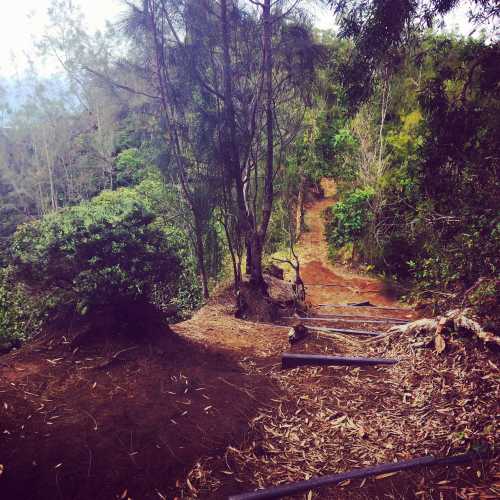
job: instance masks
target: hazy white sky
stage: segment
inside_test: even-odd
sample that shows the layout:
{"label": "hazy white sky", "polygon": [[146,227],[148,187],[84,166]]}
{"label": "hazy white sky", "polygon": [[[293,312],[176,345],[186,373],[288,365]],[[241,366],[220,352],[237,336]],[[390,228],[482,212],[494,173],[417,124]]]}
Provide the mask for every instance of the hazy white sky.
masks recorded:
{"label": "hazy white sky", "polygon": [[[52,0],[15,0],[9,3],[8,9],[5,9],[0,17],[0,76],[7,77],[12,76],[26,68],[28,57],[35,59],[36,55],[33,48],[33,40],[42,37],[47,23],[47,10]],[[93,31],[103,28],[107,20],[112,21],[116,19],[124,9],[123,5],[120,0],[73,0],[73,3],[81,6],[88,26]],[[322,29],[333,28],[333,17],[330,11],[316,7],[315,10],[317,26]],[[464,8],[460,11],[451,15],[448,24],[449,26],[458,25],[461,32],[467,34],[470,30],[467,26]],[[52,65],[41,69],[42,73],[50,73],[57,69]]]}

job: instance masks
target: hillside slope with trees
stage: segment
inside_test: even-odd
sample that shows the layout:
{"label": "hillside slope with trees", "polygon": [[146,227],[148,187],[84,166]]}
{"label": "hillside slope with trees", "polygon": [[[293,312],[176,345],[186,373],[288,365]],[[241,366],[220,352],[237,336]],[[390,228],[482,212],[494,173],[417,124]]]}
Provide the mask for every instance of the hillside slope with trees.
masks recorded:
{"label": "hillside slope with trees", "polygon": [[[427,454],[477,453],[481,461],[468,467],[385,477],[346,488],[307,493],[308,498],[381,498],[404,489],[404,499],[421,492],[424,498],[497,495],[494,484],[497,433],[488,408],[494,407],[500,330],[500,185],[500,80],[499,7],[490,0],[371,1],[233,0],[122,0],[120,20],[93,34],[86,27],[84,7],[71,0],[52,0],[45,34],[37,41],[33,57],[58,61],[60,75],[38,75],[36,63],[16,81],[0,77],[0,394],[0,498],[2,481],[11,498],[221,498],[240,491]],[[392,357],[399,362],[392,368],[309,368],[280,371],[280,355],[288,348],[292,353]],[[467,36],[439,29],[445,15],[466,4],[475,31]],[[320,3],[337,22],[335,32],[315,29],[312,13]],[[292,333],[287,346],[287,328],[308,334],[299,340]]]}

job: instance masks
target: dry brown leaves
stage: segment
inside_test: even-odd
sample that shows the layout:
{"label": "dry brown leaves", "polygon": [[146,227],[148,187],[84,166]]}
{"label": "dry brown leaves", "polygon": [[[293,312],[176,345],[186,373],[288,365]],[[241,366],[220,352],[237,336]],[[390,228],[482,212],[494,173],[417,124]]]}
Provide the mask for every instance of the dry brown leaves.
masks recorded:
{"label": "dry brown leaves", "polygon": [[[498,369],[490,352],[476,341],[462,338],[447,339],[447,352],[440,355],[433,349],[417,344],[414,338],[393,335],[380,342],[369,342],[337,335],[335,339],[336,346],[347,355],[396,357],[401,362],[394,367],[365,369],[340,367],[301,368],[283,372],[277,365],[261,368],[247,358],[242,363],[248,373],[265,373],[283,389],[283,396],[271,401],[272,407],[262,409],[250,423],[249,439],[238,447],[232,446],[226,450],[226,469],[215,473],[223,482],[223,474],[231,474],[238,481],[260,488],[376,464],[431,454],[439,456],[464,451],[481,444],[494,448],[498,440],[495,412],[499,394]],[[418,489],[421,498],[434,498],[432,491],[445,491],[461,498],[487,498],[493,490],[489,487],[460,488],[454,484],[424,484]],[[200,482],[199,489],[208,498],[212,493],[216,499],[218,485]],[[345,484],[347,498],[371,498],[359,486],[353,491]],[[338,490],[330,496],[323,491],[318,498],[342,498]],[[331,339],[317,339],[327,345]]]}

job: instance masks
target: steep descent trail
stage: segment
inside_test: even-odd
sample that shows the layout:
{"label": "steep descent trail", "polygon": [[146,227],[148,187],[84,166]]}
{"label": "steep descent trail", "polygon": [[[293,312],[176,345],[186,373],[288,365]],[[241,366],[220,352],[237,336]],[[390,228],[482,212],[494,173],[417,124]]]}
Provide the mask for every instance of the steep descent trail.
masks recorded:
{"label": "steep descent trail", "polygon": [[[335,203],[336,188],[334,182],[324,179],[321,184],[325,194],[324,198],[309,203],[306,207],[305,221],[306,231],[302,234],[297,246],[296,250],[301,262],[301,276],[306,285],[307,299],[315,312],[380,316],[395,316],[403,318],[411,317],[411,309],[404,310],[397,302],[394,296],[384,282],[379,279],[363,276],[349,271],[344,267],[332,265],[329,261],[327,243],[325,237],[325,224],[323,216],[324,211]],[[358,308],[354,311],[352,307],[331,307],[330,304],[343,304],[365,301],[390,309]]]}
{"label": "steep descent trail", "polygon": [[[454,357],[442,359],[431,349],[416,350],[410,338],[393,342],[389,339],[346,335],[336,332],[312,331],[306,339],[293,346],[287,344],[287,327],[272,326],[235,319],[230,305],[231,297],[219,296],[188,321],[176,326],[176,330],[191,338],[222,349],[239,360],[239,364],[249,377],[266,377],[276,392],[270,400],[257,391],[240,393],[255,402],[256,416],[250,420],[246,438],[227,447],[223,455],[208,454],[200,458],[188,474],[182,492],[189,498],[223,499],[231,494],[394,461],[406,460],[429,454],[441,456],[461,447],[454,441],[456,429],[466,425],[468,429],[489,425],[492,418],[484,417],[484,409],[495,400],[494,390],[485,387],[483,408],[469,407],[470,395],[462,389],[469,384],[470,367],[483,363],[472,356],[467,367],[463,358],[456,358],[465,366],[457,371]],[[415,314],[412,310],[401,306],[390,294],[381,280],[366,277],[329,263],[322,212],[335,201],[334,185],[323,181],[326,197],[308,204],[306,214],[307,231],[302,236],[297,247],[311,314],[316,317],[313,325],[385,332],[390,325],[373,318],[407,319]],[[440,468],[384,475],[373,479],[346,483],[341,485],[287,498],[327,499],[440,498],[467,498],[469,493],[490,492],[491,478],[480,468]],[[396,366],[360,368],[340,367],[305,367],[289,370],[281,369],[280,357],[284,351],[299,353],[396,358],[399,362]],[[350,302],[368,301],[384,308],[344,306]],[[340,307],[323,307],[319,304],[344,304]],[[485,479],[485,486],[476,485]],[[325,318],[325,313],[336,318]]]}

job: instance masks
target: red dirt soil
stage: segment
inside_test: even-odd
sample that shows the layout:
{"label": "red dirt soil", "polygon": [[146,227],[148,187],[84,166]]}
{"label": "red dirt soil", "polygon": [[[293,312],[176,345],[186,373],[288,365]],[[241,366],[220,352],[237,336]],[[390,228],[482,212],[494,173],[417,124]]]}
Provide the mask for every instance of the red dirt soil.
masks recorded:
{"label": "red dirt soil", "polygon": [[3,466],[0,484],[0,499],[117,499],[126,491],[124,498],[173,498],[178,492],[177,484],[200,455],[218,450],[223,451],[228,443],[242,440],[248,422],[255,414],[255,401],[246,395],[258,388],[259,394],[267,399],[274,394],[271,385],[258,377],[248,377],[230,356],[222,351],[212,350],[174,334],[166,334],[146,344],[138,344],[121,339],[109,339],[105,346],[98,344],[81,347],[75,352],[68,342],[56,337],[35,342],[14,354],[0,358],[0,462]]}
{"label": "red dirt soil", "polygon": [[[0,500],[82,499],[168,499],[183,498],[224,499],[229,494],[275,484],[413,456],[425,451],[445,453],[440,427],[451,415],[427,409],[423,420],[416,419],[411,405],[400,398],[405,391],[419,397],[421,374],[410,370],[412,358],[394,368],[347,369],[343,368],[307,368],[285,372],[279,369],[280,354],[286,350],[351,355],[378,355],[377,348],[348,337],[314,335],[301,345],[289,348],[286,327],[264,325],[234,318],[234,298],[229,290],[222,290],[190,320],[174,326],[174,333],[160,333],[155,339],[139,344],[127,339],[109,336],[104,343],[88,343],[76,349],[60,333],[37,339],[16,352],[0,358],[0,473]],[[345,328],[386,329],[386,325],[363,324],[363,317],[414,317],[414,312],[398,303],[382,281],[329,264],[323,233],[322,211],[334,202],[335,186],[325,182],[326,198],[309,203],[305,221],[310,231],[304,233],[298,247],[310,307],[312,312],[349,315],[359,318],[359,323],[336,323]],[[345,485],[305,495],[307,499],[375,498],[458,498],[491,498],[491,472],[484,466],[419,471]],[[478,375],[479,397],[490,403],[489,386]],[[344,307],[346,303],[364,301],[393,309]],[[477,365],[485,363],[486,353],[482,353]],[[343,304],[339,307],[324,307],[319,304]],[[404,429],[405,440],[395,440]],[[430,367],[436,360],[428,353]],[[487,415],[482,425],[491,425]],[[454,383],[448,379],[441,388]]]}

